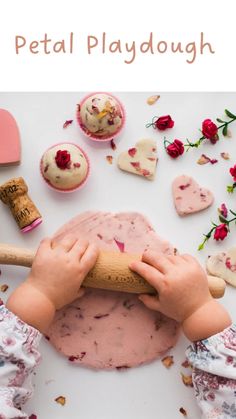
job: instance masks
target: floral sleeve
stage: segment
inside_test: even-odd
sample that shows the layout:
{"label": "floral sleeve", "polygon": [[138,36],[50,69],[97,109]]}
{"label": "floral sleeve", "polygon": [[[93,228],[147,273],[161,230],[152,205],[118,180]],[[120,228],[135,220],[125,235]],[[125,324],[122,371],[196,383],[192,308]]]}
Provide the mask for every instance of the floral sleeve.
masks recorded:
{"label": "floral sleeve", "polygon": [[40,355],[37,349],[41,336],[40,332],[22,321],[12,313],[2,304],[0,307],[0,419],[21,418],[27,418],[27,415],[19,409],[27,400],[31,395],[32,391],[31,378],[31,374],[40,359]]}
{"label": "floral sleeve", "polygon": [[203,413],[203,418],[209,419],[214,418],[225,419],[236,418],[236,325],[232,325],[222,332],[207,339],[193,343],[187,350],[187,356],[193,367],[193,383],[197,400]]}

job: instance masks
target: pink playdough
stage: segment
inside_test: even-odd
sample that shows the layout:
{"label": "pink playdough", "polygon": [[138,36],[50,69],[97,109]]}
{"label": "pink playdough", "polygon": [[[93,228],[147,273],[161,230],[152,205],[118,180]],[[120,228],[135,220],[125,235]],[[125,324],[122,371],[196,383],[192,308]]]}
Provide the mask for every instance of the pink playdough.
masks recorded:
{"label": "pink playdough", "polygon": [[21,155],[20,136],[19,132],[18,127],[15,120],[11,114],[7,111],[3,109],[0,109],[0,166],[15,165],[20,163]]}
{"label": "pink playdough", "polygon": [[213,204],[214,197],[211,191],[207,189],[200,187],[194,179],[185,175],[183,175],[178,177],[173,181],[172,188],[175,207],[178,214],[182,216],[201,211]]}
{"label": "pink playdough", "polygon": [[[81,364],[91,367],[101,369],[127,368],[149,362],[160,357],[169,349],[175,345],[178,337],[178,326],[175,321],[171,320],[159,313],[147,309],[138,299],[136,295],[125,293],[87,289],[85,296],[58,312],[48,334],[48,337],[57,350],[66,356],[70,362]],[[73,219],[56,233],[55,238],[62,237],[70,232],[96,243],[101,249],[109,251],[123,251],[133,253],[141,253],[148,248],[168,254],[174,254],[174,248],[167,242],[161,239],[154,231],[147,219],[137,213],[124,213],[116,214],[97,212],[86,212]]]}

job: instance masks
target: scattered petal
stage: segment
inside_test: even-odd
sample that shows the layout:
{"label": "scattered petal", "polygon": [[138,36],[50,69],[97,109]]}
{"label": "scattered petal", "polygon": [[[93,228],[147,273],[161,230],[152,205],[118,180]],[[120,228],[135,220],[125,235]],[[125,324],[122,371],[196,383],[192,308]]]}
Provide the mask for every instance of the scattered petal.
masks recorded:
{"label": "scattered petal", "polygon": [[109,155],[106,156],[106,159],[110,165],[111,164],[113,163],[113,156]]}
{"label": "scattered petal", "polygon": [[184,361],[183,361],[181,365],[185,368],[190,368],[191,366],[191,365],[187,359]]}
{"label": "scattered petal", "polygon": [[134,157],[137,151],[137,150],[134,146],[132,149],[131,147],[128,151],[128,154],[132,157]]}
{"label": "scattered petal", "polygon": [[202,154],[200,158],[199,158],[197,162],[199,165],[203,165],[209,163],[214,164],[218,162],[218,160],[216,159],[212,159],[207,156],[204,154]]}
{"label": "scattered petal", "polygon": [[125,245],[123,242],[121,242],[118,240],[114,238],[114,240],[116,243],[121,253],[124,253]]}
{"label": "scattered petal", "polygon": [[64,124],[63,125],[64,130],[66,127],[67,129],[67,126],[71,125],[73,122],[73,120],[66,120]]}
{"label": "scattered petal", "polygon": [[62,406],[64,406],[66,402],[66,398],[64,396],[60,396],[55,399],[54,400],[59,404]]}
{"label": "scattered petal", "polygon": [[150,96],[147,100],[147,104],[151,105],[155,104],[160,97],[160,95],[154,95]]}
{"label": "scattered petal", "polygon": [[182,415],[186,417],[187,416],[187,412],[182,406],[179,410],[179,411]]}
{"label": "scattered petal", "polygon": [[182,380],[185,386],[189,387],[193,387],[192,376],[193,375],[185,375],[182,373],[181,372]]}
{"label": "scattered petal", "polygon": [[130,162],[131,165],[138,171],[140,171],[140,162]]}
{"label": "scattered petal", "polygon": [[114,140],[113,138],[110,142],[110,143],[112,150],[116,150],[117,147],[114,141]]}
{"label": "scattered petal", "polygon": [[0,291],[2,292],[6,292],[8,290],[9,286],[6,284],[4,284],[0,286]]}
{"label": "scattered petal", "polygon": [[151,173],[149,173],[151,172],[146,169],[141,169],[141,172],[143,176],[150,176]]}
{"label": "scattered petal", "polygon": [[168,369],[174,364],[174,361],[173,356],[167,356],[165,357],[161,360],[164,366]]}
{"label": "scattered petal", "polygon": [[230,158],[230,156],[228,152],[224,152],[220,153],[221,157],[225,160],[229,160]]}

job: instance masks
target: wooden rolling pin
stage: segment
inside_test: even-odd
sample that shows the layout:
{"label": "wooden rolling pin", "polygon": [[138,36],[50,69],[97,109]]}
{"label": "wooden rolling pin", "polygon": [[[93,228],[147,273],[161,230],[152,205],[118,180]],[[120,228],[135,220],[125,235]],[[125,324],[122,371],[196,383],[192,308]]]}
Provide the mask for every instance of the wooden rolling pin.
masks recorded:
{"label": "wooden rolling pin", "polygon": [[[142,293],[156,293],[155,289],[150,285],[140,276],[129,269],[128,266],[131,261],[140,259],[139,255],[134,255],[123,253],[100,252],[96,265],[89,273],[83,282],[83,286],[110,290],[127,292],[139,294]],[[20,266],[31,267],[35,256],[35,252],[31,250],[12,246],[5,244],[0,244],[0,264],[11,265],[16,265]],[[219,298],[223,296],[225,291],[225,281],[219,277],[208,276],[209,290],[214,298]]]}

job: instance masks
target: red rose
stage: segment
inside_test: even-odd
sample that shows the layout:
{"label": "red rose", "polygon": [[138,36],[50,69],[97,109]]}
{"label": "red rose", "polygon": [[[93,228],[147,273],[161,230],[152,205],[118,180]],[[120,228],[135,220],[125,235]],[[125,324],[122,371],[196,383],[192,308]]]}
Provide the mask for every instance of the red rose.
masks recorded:
{"label": "red rose", "polygon": [[215,123],[209,119],[207,119],[203,121],[202,126],[202,132],[205,137],[210,140],[212,144],[214,144],[219,140],[218,133],[218,129]]}
{"label": "red rose", "polygon": [[224,240],[228,233],[228,229],[227,225],[223,223],[216,227],[214,234],[214,238],[216,241],[220,240]]}
{"label": "red rose", "polygon": [[175,139],[173,143],[169,144],[166,148],[167,153],[173,158],[177,158],[178,157],[184,153],[184,147],[183,143],[180,140],[176,139]]}
{"label": "red rose", "polygon": [[235,166],[229,169],[231,170],[229,170],[231,175],[232,175],[233,178],[236,183],[236,165],[233,165]]}
{"label": "red rose", "polygon": [[166,130],[168,128],[172,128],[174,126],[174,122],[169,114],[165,116],[159,117],[155,122],[154,124],[156,128],[162,131]]}
{"label": "red rose", "polygon": [[69,164],[71,160],[71,158],[70,153],[66,150],[58,150],[56,156],[55,155],[55,160],[57,165],[60,169],[64,170],[68,168],[69,168]]}

